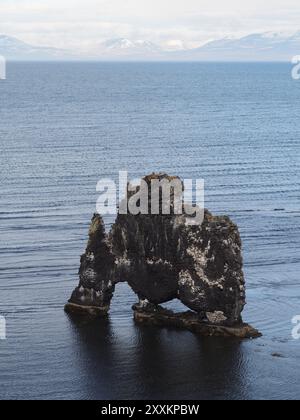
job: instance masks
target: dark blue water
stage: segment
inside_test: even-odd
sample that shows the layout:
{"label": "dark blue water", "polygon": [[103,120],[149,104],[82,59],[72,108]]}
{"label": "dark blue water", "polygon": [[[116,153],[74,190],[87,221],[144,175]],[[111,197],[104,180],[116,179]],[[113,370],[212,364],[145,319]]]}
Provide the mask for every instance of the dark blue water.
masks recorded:
{"label": "dark blue water", "polygon": [[[251,399],[270,398],[295,399],[300,397],[300,341],[291,339],[292,317],[300,313],[300,227],[299,176],[300,164],[299,83],[291,79],[289,65],[273,64],[8,64],[8,81],[0,81],[0,191],[0,314],[7,318],[7,341],[0,341],[0,398],[87,399],[115,398],[124,399],[170,398],[175,399]],[[206,205],[212,212],[228,214],[239,224],[244,243],[245,269],[248,288],[248,304],[243,317],[262,331],[265,337],[254,341],[203,339],[186,332],[153,329],[134,325],[130,306],[137,299],[124,284],[118,286],[109,319],[90,323],[70,319],[62,309],[77,281],[79,258],[85,247],[89,222],[96,203],[96,182],[103,177],[117,178],[119,170],[128,170],[133,178],[156,170],[191,178],[204,178],[206,182]]]}

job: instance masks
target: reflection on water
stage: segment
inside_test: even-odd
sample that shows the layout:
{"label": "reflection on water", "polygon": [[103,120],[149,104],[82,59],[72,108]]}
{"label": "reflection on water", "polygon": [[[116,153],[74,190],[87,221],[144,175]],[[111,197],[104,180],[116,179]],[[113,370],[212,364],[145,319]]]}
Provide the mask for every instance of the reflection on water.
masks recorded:
{"label": "reflection on water", "polygon": [[[295,374],[290,368],[293,364],[283,359],[275,359],[271,354],[272,345],[266,340],[246,340],[215,338],[202,338],[188,332],[144,326],[135,323],[132,317],[131,306],[136,298],[125,283],[117,286],[110,317],[101,320],[87,321],[75,316],[67,316],[72,327],[73,348],[80,352],[78,369],[85,374],[86,380],[84,384],[86,395],[93,399],[163,399],[195,399],[199,400],[218,399],[276,398],[276,391],[279,398],[294,398],[300,389]],[[292,394],[281,389],[284,379],[280,377],[283,371],[294,383],[295,388]],[[270,382],[273,387],[269,389],[265,384]],[[176,309],[177,304],[172,302],[172,307]],[[122,307],[122,316],[119,312]],[[278,349],[278,345],[273,347]]]}
{"label": "reflection on water", "polygon": [[[81,355],[79,369],[88,371],[86,387],[86,391],[90,398],[113,398],[117,396],[122,399],[138,398],[142,399],[187,398],[201,399],[229,397],[233,395],[242,398],[245,386],[244,380],[247,375],[247,366],[244,361],[240,342],[234,340],[210,339],[200,339],[189,333],[170,331],[135,325],[128,327],[127,333],[131,338],[129,343],[120,343],[114,332],[113,324],[108,320],[104,320],[86,323],[73,317],[70,321],[77,325],[73,332],[74,346],[78,347]],[[225,394],[219,390],[226,390]]]}

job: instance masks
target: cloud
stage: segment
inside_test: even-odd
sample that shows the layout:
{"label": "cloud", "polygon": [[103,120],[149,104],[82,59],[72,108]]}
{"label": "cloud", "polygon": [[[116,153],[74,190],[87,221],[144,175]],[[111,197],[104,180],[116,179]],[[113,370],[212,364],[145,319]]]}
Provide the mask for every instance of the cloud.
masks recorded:
{"label": "cloud", "polygon": [[39,45],[70,47],[91,45],[102,41],[107,38],[122,37],[150,39],[163,45],[169,45],[182,43],[191,46],[203,43],[207,40],[223,37],[225,35],[234,35],[238,36],[253,32],[289,30],[299,30],[300,7],[298,0],[272,0],[272,4],[258,0],[246,0],[242,2],[237,0],[173,0],[56,0],[46,2],[23,0],[1,0],[0,7],[0,32],[20,38],[25,41]]}

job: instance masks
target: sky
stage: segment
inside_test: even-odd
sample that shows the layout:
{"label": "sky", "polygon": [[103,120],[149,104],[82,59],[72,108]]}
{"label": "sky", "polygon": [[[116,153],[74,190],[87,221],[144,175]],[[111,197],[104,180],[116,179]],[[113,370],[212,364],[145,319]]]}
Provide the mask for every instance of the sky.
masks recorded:
{"label": "sky", "polygon": [[168,48],[189,47],[197,47],[208,41],[229,36],[238,37],[252,33],[269,31],[282,32],[295,32],[300,30],[300,5],[299,0],[150,0],[19,0],[0,0],[0,34],[14,36],[30,44],[66,48],[72,48],[85,49],[96,45],[108,39],[123,37],[135,40],[141,39],[152,41]]}

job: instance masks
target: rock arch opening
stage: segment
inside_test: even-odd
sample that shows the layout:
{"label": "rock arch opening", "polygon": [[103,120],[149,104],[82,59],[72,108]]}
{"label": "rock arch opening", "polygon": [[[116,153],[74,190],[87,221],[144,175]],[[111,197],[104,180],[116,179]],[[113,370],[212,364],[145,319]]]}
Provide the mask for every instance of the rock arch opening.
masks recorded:
{"label": "rock arch opening", "polygon": [[[224,331],[240,330],[239,334],[254,336],[258,332],[250,328],[241,333],[244,326],[241,315],[245,304],[245,284],[243,271],[242,246],[238,228],[227,216],[213,216],[209,211],[205,211],[203,225],[189,225],[185,215],[165,215],[119,214],[109,233],[106,233],[102,217],[97,214],[93,217],[89,232],[89,239],[85,254],[81,258],[79,274],[80,279],[78,287],[74,291],[66,307],[66,311],[104,317],[109,311],[116,284],[126,281],[139,299],[139,303],[134,306],[135,319],[140,322],[151,322],[158,325],[163,323],[193,330],[190,325],[197,325],[198,330],[209,335],[224,335]],[[184,314],[176,314],[160,306],[177,299],[191,311]]]}

